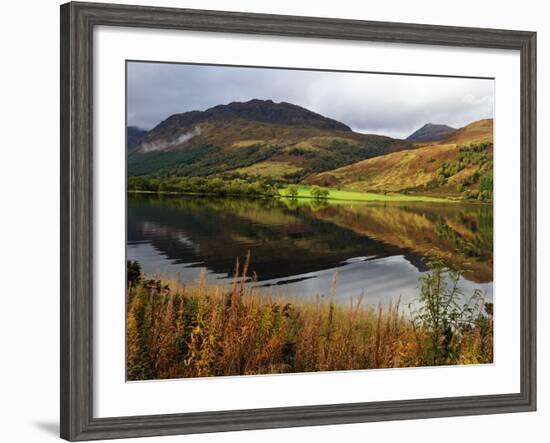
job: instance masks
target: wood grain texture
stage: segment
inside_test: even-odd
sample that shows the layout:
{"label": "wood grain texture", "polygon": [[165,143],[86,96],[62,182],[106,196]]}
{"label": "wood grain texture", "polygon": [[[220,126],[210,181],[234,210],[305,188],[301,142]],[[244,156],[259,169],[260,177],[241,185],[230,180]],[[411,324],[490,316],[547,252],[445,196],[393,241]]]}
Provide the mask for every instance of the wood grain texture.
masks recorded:
{"label": "wood grain texture", "polygon": [[[317,18],[103,4],[69,3],[61,6],[61,302],[61,437],[70,441],[303,426],[528,411],[536,409],[536,45],[536,34],[531,32]],[[521,362],[521,392],[517,394],[327,405],[281,408],[105,418],[93,418],[93,177],[92,36],[94,26],[99,25],[260,34],[309,38],[319,38],[508,49],[519,50],[521,57]]]}

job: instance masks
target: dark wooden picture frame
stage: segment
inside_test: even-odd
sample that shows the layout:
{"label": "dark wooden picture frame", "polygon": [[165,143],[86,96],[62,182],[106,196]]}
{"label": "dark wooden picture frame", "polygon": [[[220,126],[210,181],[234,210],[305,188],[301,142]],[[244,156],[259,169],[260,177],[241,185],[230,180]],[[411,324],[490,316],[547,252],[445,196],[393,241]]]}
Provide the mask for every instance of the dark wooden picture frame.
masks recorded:
{"label": "dark wooden picture frame", "polygon": [[[532,32],[302,17],[87,3],[69,3],[61,6],[61,354],[61,437],[70,441],[304,426],[529,411],[536,410],[536,34]],[[93,28],[98,25],[147,28],[225,32],[282,36],[424,44],[480,48],[510,49],[519,51],[521,59],[521,330],[521,393],[492,395],[262,409],[101,418],[93,418],[93,209],[92,78]]]}

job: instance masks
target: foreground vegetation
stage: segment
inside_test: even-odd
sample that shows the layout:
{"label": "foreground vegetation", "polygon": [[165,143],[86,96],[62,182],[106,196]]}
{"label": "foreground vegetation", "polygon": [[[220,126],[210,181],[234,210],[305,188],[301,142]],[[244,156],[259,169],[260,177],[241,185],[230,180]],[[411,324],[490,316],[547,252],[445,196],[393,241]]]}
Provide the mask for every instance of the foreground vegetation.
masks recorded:
{"label": "foreground vegetation", "polygon": [[459,274],[438,263],[430,263],[430,271],[421,278],[419,300],[409,307],[408,316],[398,302],[382,307],[364,306],[361,297],[346,304],[335,303],[337,284],[334,276],[331,297],[309,301],[285,300],[271,297],[245,285],[249,259],[241,269],[237,263],[232,287],[209,286],[203,277],[190,286],[177,282],[144,279],[137,262],[128,262],[127,339],[127,376],[129,380],[163,379],[171,378],[342,370],[460,364],[490,363],[493,359],[493,335],[492,304],[484,303],[481,294],[476,291],[466,304],[458,284]]}

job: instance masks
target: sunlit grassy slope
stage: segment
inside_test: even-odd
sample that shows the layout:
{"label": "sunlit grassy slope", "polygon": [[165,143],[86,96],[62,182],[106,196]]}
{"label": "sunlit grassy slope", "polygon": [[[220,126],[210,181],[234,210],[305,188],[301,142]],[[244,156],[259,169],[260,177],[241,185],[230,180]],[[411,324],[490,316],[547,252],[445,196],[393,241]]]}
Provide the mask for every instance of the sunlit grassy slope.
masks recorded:
{"label": "sunlit grassy slope", "polygon": [[397,152],[365,160],[333,170],[311,175],[305,179],[305,183],[324,186],[337,187],[362,192],[377,191],[418,193],[423,195],[442,196],[459,196],[468,190],[479,188],[479,182],[480,164],[468,164],[459,171],[442,180],[439,177],[442,165],[457,162],[460,154],[460,147],[472,144],[487,142],[491,144],[487,151],[488,161],[492,162],[493,120],[480,120],[458,130],[447,139],[441,142],[426,145],[415,149]]}

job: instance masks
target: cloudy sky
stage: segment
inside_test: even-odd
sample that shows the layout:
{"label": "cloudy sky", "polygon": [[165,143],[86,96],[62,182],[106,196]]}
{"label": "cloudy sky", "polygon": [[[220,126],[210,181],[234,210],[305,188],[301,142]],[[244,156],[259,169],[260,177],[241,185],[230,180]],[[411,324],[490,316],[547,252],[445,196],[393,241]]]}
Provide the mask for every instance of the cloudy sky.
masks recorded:
{"label": "cloudy sky", "polygon": [[210,107],[235,101],[247,101],[254,98],[293,103],[342,122],[359,132],[383,134],[403,138],[428,122],[460,127],[479,119],[493,117],[494,85],[493,80],[413,76],[360,73],[350,73],[257,68],[210,66],[176,64],[129,62],[127,71],[128,103],[128,125],[149,129],[172,114],[196,110],[204,110]]}

